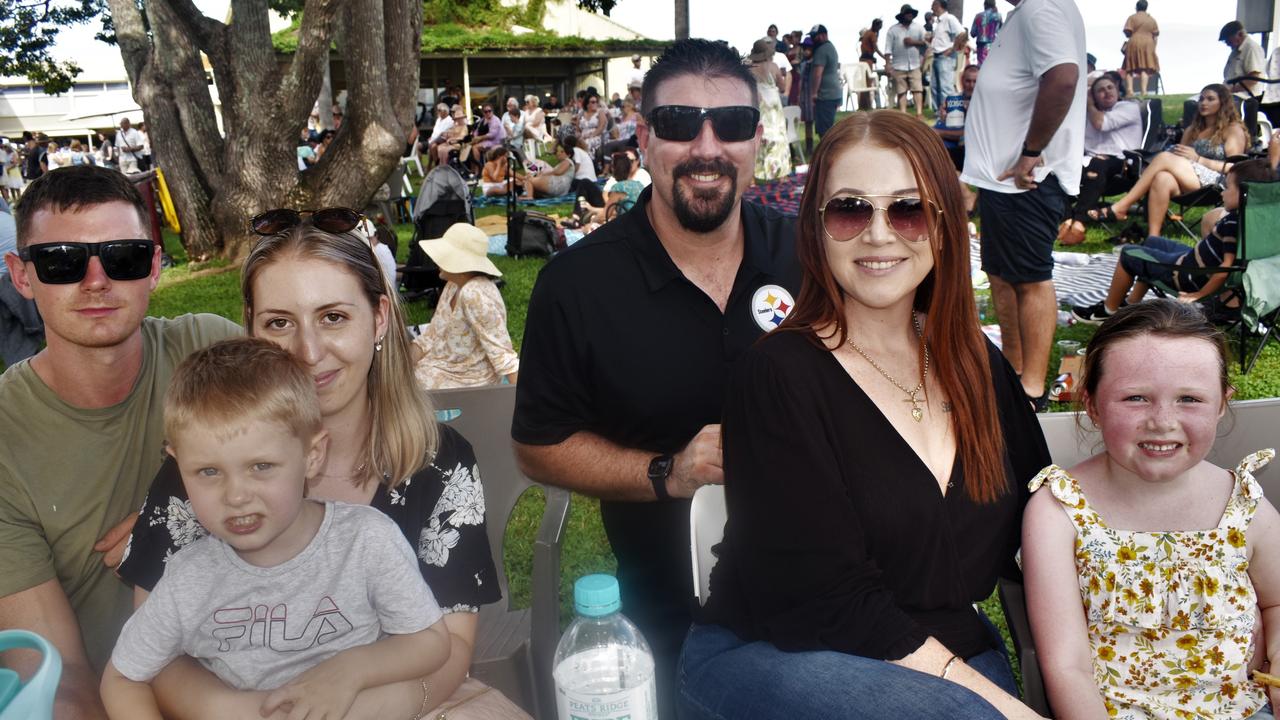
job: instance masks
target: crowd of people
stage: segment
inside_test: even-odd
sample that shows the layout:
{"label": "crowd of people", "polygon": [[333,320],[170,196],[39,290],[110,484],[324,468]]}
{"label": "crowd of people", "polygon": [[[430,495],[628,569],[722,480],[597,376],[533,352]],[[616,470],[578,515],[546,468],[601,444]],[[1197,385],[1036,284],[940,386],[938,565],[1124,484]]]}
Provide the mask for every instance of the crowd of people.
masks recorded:
{"label": "crowd of people", "polygon": [[145,122],[133,127],[128,117],[120,121],[118,129],[109,136],[101,131],[95,133],[96,141],[83,143],[79,138],[52,139],[41,133],[23,132],[20,143],[13,143],[8,138],[0,139],[0,195],[10,202],[16,201],[26,185],[51,169],[82,165],[95,165],[119,170],[127,174],[145,172],[153,167],[150,141]]}
{"label": "crowd of people", "polygon": [[[87,717],[528,717],[500,693],[469,677],[480,606],[501,600],[487,535],[482,472],[466,438],[435,419],[430,389],[515,384],[511,437],[520,469],[532,479],[599,499],[627,613],[653,650],[659,717],[1027,718],[1000,634],[977,607],[1000,577],[1025,577],[1030,619],[1050,702],[1060,718],[1271,718],[1280,690],[1249,674],[1280,657],[1280,518],[1253,476],[1274,454],[1265,450],[1226,470],[1206,461],[1231,392],[1223,336],[1192,303],[1213,296],[1221,284],[1123,252],[1106,301],[1076,314],[1101,325],[1084,360],[1082,410],[1103,435],[1097,455],[1069,469],[1054,465],[1038,422],[1057,314],[1052,248],[1091,221],[1125,217],[1140,196],[1149,212],[1177,192],[1221,183],[1223,204],[1195,248],[1144,243],[1163,262],[1204,268],[1229,263],[1236,249],[1240,184],[1275,180],[1274,160],[1235,158],[1250,145],[1228,84],[1206,86],[1180,143],[1151,159],[1126,195],[1106,206],[1124,152],[1143,142],[1127,92],[1131,76],[1159,70],[1145,0],[1125,28],[1134,62],[1091,78],[1082,17],[1072,0],[1025,1],[1003,18],[989,1],[967,29],[937,0],[925,27],[904,4],[884,43],[900,104],[840,119],[839,60],[825,26],[780,37],[775,26],[744,57],[721,41],[677,40],[610,102],[586,88],[561,109],[534,96],[482,103],[474,120],[456,97],[442,97],[406,144],[438,165],[476,174],[482,194],[569,198],[589,235],[545,263],[532,290],[520,353],[515,351],[485,232],[465,222],[419,244],[445,281],[433,319],[415,338],[408,332],[388,243],[372,239],[354,209],[267,210],[248,220],[255,237],[241,270],[242,323],[211,316],[145,317],[161,266],[143,201],[123,173],[87,158],[64,165],[34,137],[19,165],[39,167],[18,203],[4,281],[41,311],[47,346],[0,375],[0,564],[0,627],[34,629],[59,647],[64,669],[58,714]],[[819,133],[796,218],[742,198],[753,180],[791,173],[787,136],[776,134],[784,102],[805,106]],[[707,484],[724,484],[728,516],[705,607],[692,600],[688,499]],[[969,219],[974,215],[1003,338],[999,349],[982,332],[971,283]],[[111,145],[119,171],[146,146],[125,120]],[[300,169],[324,154],[325,130],[310,127],[299,140]],[[1170,279],[1185,292],[1176,299],[1141,302],[1145,282]],[[864,34],[860,61],[875,65],[880,43]],[[934,127],[912,116],[936,106]],[[1222,40],[1245,46],[1229,25]]]}

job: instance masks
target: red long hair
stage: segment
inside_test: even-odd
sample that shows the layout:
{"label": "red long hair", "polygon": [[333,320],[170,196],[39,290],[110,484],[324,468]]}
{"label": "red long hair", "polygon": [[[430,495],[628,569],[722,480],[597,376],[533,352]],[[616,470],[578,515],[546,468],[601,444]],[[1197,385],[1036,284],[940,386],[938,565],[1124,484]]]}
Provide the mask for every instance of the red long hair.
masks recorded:
{"label": "red long hair", "polygon": [[[942,211],[941,221],[929,225],[934,267],[915,292],[915,308],[928,316],[924,337],[931,350],[931,369],[941,386],[949,389],[953,425],[969,497],[977,503],[992,503],[1007,490],[1003,434],[999,424],[985,339],[981,332],[971,286],[968,231],[959,182],[947,151],[935,133],[920,121],[893,109],[856,113],[834,126],[823,138],[813,156],[800,207],[796,248],[804,276],[795,308],[779,329],[806,333],[815,344],[825,348],[823,340],[835,337],[840,345],[846,341],[848,332],[844,312],[844,294],[830,269],[819,212],[830,167],[835,161],[858,162],[852,154],[860,144],[869,144],[901,151],[912,166],[922,198],[933,200]],[[818,329],[833,327],[834,331],[822,336]]]}

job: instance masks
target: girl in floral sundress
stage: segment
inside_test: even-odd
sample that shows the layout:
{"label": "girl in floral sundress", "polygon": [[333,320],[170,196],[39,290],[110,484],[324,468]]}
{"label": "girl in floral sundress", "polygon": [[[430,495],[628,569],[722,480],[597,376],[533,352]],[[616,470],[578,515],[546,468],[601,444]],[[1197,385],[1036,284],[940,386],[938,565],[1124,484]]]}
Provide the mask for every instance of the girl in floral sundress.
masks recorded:
{"label": "girl in floral sundress", "polygon": [[1280,656],[1280,518],[1252,475],[1275,456],[1272,449],[1250,454],[1231,472],[1206,461],[1231,393],[1223,335],[1193,306],[1166,299],[1127,306],[1103,323],[1090,343],[1083,376],[1083,408],[1102,434],[1104,451],[1067,470],[1050,465],[1033,480],[1023,523],[1023,556],[1029,616],[1051,705],[1057,718],[1180,719],[1272,718],[1267,704],[1280,700],[1280,689],[1258,683],[1250,673]]}

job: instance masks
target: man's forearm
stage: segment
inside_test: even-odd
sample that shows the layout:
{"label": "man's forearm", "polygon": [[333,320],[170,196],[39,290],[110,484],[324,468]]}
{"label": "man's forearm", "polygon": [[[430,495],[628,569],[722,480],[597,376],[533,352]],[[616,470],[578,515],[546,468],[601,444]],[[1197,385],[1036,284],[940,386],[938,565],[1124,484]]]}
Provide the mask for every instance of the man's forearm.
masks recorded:
{"label": "man's forearm", "polygon": [[90,668],[83,665],[63,665],[62,675],[56,695],[54,710],[54,720],[106,720],[108,716],[101,699],[98,679]]}
{"label": "man's forearm", "polygon": [[1075,90],[1079,76],[1079,67],[1072,63],[1065,63],[1049,69],[1041,78],[1029,128],[1023,143],[1030,149],[1041,150],[1048,144],[1058,129],[1075,100]]}
{"label": "man's forearm", "polygon": [[823,66],[818,66],[814,68],[812,84],[812,93],[816,98],[825,69]]}
{"label": "man's forearm", "polygon": [[648,464],[657,453],[623,447],[591,432],[579,431],[556,445],[543,446],[515,443],[516,455],[521,471],[532,479],[541,483],[565,488],[581,494],[607,500],[638,501],[654,501],[656,497],[647,475]]}

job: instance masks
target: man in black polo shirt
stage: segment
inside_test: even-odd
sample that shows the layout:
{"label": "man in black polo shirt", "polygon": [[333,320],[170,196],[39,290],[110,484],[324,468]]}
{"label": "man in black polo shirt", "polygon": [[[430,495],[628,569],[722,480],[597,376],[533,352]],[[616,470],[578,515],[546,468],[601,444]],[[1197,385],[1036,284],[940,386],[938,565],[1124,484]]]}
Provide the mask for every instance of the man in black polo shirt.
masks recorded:
{"label": "man in black polo shirt", "polygon": [[642,103],[647,120],[638,133],[653,180],[633,209],[550,261],[539,276],[530,301],[512,433],[522,469],[534,479],[600,498],[604,524],[617,559],[624,611],[641,628],[657,659],[660,717],[674,717],[672,697],[675,661],[691,620],[692,587],[688,522],[689,498],[700,485],[722,482],[719,421],[728,369],[739,354],[788,315],[800,285],[792,221],[762,207],[740,202],[750,184],[761,131],[754,80],[735,52],[721,44],[697,39],[677,42],[656,61],[644,79]]}

